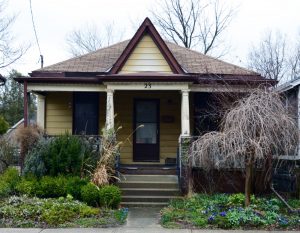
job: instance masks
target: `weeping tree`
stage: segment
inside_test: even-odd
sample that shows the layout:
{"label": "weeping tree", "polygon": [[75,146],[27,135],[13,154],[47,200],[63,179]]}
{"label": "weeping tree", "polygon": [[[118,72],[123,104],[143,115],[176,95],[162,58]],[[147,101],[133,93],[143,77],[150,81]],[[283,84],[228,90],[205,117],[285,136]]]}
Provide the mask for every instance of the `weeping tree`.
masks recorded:
{"label": "weeping tree", "polygon": [[297,124],[293,118],[289,116],[280,96],[276,93],[265,90],[256,90],[248,96],[237,101],[235,105],[227,111],[222,120],[220,131],[207,133],[202,136],[192,144],[191,153],[192,165],[206,169],[236,167],[244,168],[245,174],[245,204],[247,207],[250,203],[251,188],[254,165],[267,159],[280,155],[288,155],[296,153],[299,137]]}

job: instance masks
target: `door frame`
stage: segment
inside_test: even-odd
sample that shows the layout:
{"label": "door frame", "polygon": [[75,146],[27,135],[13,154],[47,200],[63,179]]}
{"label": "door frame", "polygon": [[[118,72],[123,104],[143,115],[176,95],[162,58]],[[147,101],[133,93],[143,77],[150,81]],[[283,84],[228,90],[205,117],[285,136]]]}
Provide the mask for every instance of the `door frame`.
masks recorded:
{"label": "door frame", "polygon": [[75,116],[76,106],[75,102],[78,98],[78,95],[76,98],[76,94],[81,93],[91,93],[95,94],[95,97],[97,94],[97,99],[94,101],[97,103],[97,107],[96,116],[97,117],[96,130],[98,132],[97,135],[99,135],[99,113],[100,109],[99,105],[100,101],[100,94],[97,92],[73,92],[72,99],[72,134],[75,135],[76,135],[75,128]]}
{"label": "door frame", "polygon": [[[135,162],[160,162],[160,99],[156,98],[134,98],[133,101],[133,142],[133,146],[132,161]],[[139,101],[148,101],[155,102],[156,104],[157,126],[157,148],[158,146],[157,159],[155,160],[143,160],[145,161],[138,160],[135,158],[136,152],[136,103]]]}

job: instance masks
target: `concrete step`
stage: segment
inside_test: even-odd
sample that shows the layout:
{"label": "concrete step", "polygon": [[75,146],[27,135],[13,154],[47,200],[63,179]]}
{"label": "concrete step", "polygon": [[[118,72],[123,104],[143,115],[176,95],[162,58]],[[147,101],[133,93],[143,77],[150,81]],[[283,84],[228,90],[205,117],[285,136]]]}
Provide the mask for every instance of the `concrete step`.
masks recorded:
{"label": "concrete step", "polygon": [[168,205],[168,202],[121,202],[121,206],[130,207],[157,207],[155,206],[160,207],[164,207]]}
{"label": "concrete step", "polygon": [[135,165],[127,166],[121,165],[121,167],[119,169],[120,173],[125,174],[146,174],[167,175],[176,175],[177,173],[177,168],[173,166],[166,166],[162,167],[156,166],[133,166]]}
{"label": "concrete step", "polygon": [[151,203],[152,202],[156,203],[161,202],[165,203],[169,202],[170,198],[171,199],[179,198],[176,196],[139,196],[131,195],[127,196],[123,195],[122,198],[122,202],[147,202]]}
{"label": "concrete step", "polygon": [[146,181],[148,182],[142,181],[122,181],[117,184],[121,189],[126,188],[130,188],[143,189],[147,188],[160,189],[179,189],[179,186],[177,182],[168,182],[150,181]]}
{"label": "concrete step", "polygon": [[179,196],[180,194],[179,189],[175,188],[168,189],[156,188],[122,188],[122,195],[127,196],[145,196],[149,195],[154,196]]}
{"label": "concrete step", "polygon": [[150,182],[156,181],[154,182],[158,181],[163,183],[164,182],[171,182],[178,183],[178,177],[175,175],[124,175],[120,177],[121,181],[152,181]]}

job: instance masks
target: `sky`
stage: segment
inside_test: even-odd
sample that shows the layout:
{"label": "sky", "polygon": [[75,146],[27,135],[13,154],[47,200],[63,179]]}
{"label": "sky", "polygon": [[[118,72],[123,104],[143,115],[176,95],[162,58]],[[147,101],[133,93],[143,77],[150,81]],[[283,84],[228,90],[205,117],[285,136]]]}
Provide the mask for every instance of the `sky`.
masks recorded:
{"label": "sky", "polygon": [[[116,31],[123,33],[123,38],[127,39],[131,38],[138,27],[147,16],[151,18],[151,14],[148,9],[155,7],[155,0],[32,0],[32,9],[41,51],[44,57],[44,67],[70,58],[66,41],[67,34],[74,29],[83,27],[88,24],[94,24],[100,27],[109,23],[114,23]],[[223,40],[226,45],[230,44],[231,48],[228,54],[221,59],[242,66],[246,66],[247,56],[252,46],[258,43],[263,35],[268,31],[280,31],[285,34],[290,44],[294,43],[296,39],[300,34],[300,0],[220,0],[236,9],[236,13],[224,36]],[[0,71],[3,74],[7,74],[11,69],[15,69],[25,75],[40,67],[39,58],[39,51],[35,40],[31,17],[29,0],[7,0],[8,4],[6,11],[8,15],[16,13],[17,17],[12,29],[16,44],[30,47],[24,56],[18,61],[12,65]]]}

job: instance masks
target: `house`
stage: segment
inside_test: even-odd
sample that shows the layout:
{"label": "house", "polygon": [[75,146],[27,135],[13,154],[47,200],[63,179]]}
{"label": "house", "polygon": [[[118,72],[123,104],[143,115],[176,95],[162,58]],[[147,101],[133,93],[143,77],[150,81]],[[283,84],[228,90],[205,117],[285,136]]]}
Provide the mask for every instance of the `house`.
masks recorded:
{"label": "house", "polygon": [[5,85],[6,80],[0,73],[0,86],[1,86]]}
{"label": "house", "polygon": [[156,169],[163,168],[167,165],[179,163],[177,156],[179,138],[192,136],[196,131],[198,109],[206,104],[212,93],[237,92],[246,92],[261,85],[271,85],[274,81],[265,79],[255,72],[233,65],[200,53],[163,40],[150,20],[146,18],[132,38],[127,40],[79,57],[74,58],[40,69],[31,72],[29,77],[23,77],[15,79],[24,84],[24,117],[26,126],[28,119],[28,97],[30,93],[38,93],[38,102],[37,123],[51,135],[61,134],[67,131],[77,134],[99,135],[102,127],[112,128],[117,125],[121,125],[122,129],[117,133],[118,140],[124,140],[130,136],[130,143],[125,143],[120,152],[120,164],[131,169],[132,173],[147,165]]}

